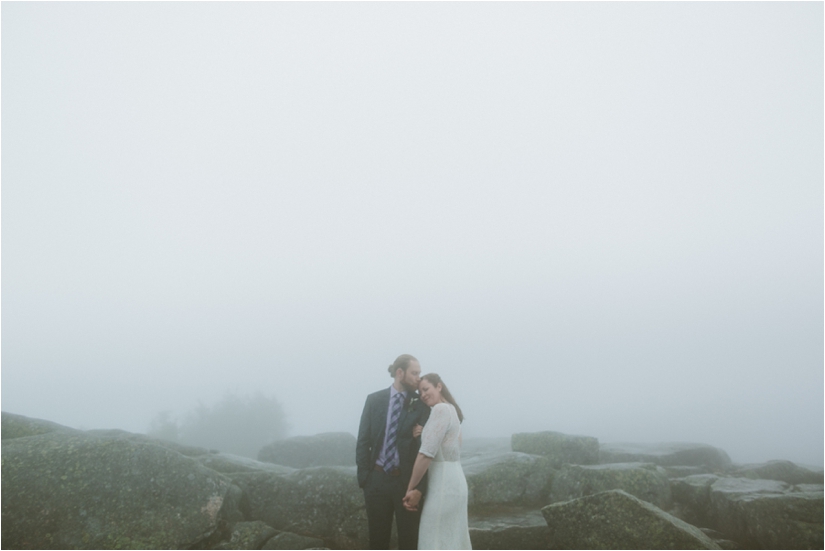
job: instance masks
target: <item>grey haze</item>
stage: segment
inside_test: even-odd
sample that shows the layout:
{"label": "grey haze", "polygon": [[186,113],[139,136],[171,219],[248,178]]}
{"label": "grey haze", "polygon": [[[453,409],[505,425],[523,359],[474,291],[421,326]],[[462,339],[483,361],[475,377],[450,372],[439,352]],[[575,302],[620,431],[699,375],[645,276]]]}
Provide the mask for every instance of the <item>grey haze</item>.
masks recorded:
{"label": "grey haze", "polygon": [[294,434],[356,430],[366,394],[391,384],[385,368],[402,352],[419,357],[423,371],[440,373],[466,413],[465,436],[505,436],[514,432],[550,430],[595,436],[604,441],[694,441],[720,446],[739,462],[781,458],[822,465],[823,450],[823,3],[7,3],[2,6],[2,409],[78,427],[145,431],[154,414],[215,402],[226,392],[262,392],[280,399]]}

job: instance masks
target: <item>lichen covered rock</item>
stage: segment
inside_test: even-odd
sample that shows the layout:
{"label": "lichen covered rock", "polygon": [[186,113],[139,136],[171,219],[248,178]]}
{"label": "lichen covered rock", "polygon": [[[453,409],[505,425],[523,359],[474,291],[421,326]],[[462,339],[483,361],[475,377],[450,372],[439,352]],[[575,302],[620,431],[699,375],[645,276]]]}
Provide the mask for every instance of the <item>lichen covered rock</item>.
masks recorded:
{"label": "lichen covered rock", "polygon": [[711,539],[697,528],[621,490],[612,490],[568,501],[549,505],[541,509],[551,533],[551,546],[555,549],[720,549]]}
{"label": "lichen covered rock", "polygon": [[164,447],[117,437],[92,436],[79,431],[54,432],[4,441],[2,449],[2,547],[16,549],[61,548],[86,549],[143,548],[187,548],[209,539],[225,526],[225,517],[237,518],[237,503],[231,498],[231,481],[194,460]]}
{"label": "lichen covered rock", "polygon": [[322,538],[331,547],[347,549],[368,547],[368,528],[363,493],[358,486],[354,468],[317,467],[297,471],[286,475],[268,472],[235,473],[230,475],[233,481],[244,490],[249,508],[248,518],[262,521],[280,531],[288,531],[303,535]]}
{"label": "lichen covered rock", "polygon": [[262,448],[258,454],[258,460],[296,468],[303,468],[319,466],[355,466],[355,455],[356,439],[352,434],[344,432],[331,432],[308,436],[298,436],[277,441]]}
{"label": "lichen covered rock", "polygon": [[512,452],[476,456],[461,463],[467,479],[469,493],[468,504],[471,511],[504,505],[531,506],[542,506],[548,503],[551,484],[556,471],[545,457]]}
{"label": "lichen covered rock", "polygon": [[601,444],[599,454],[601,463],[644,462],[667,467],[674,466],[688,466],[699,467],[709,472],[723,472],[730,468],[732,464],[728,454],[722,450],[706,444],[686,443],[659,443],[649,444],[627,443],[607,443]]}
{"label": "lichen covered rock", "polygon": [[597,439],[592,437],[569,435],[557,432],[545,431],[544,432],[512,434],[511,445],[513,451],[548,457],[551,467],[558,468],[565,464],[587,465],[599,463],[599,443]]}
{"label": "lichen covered rock", "polygon": [[670,482],[664,469],[653,464],[635,463],[626,463],[622,464],[592,465],[587,466],[573,465],[566,465],[555,475],[550,494],[551,502],[565,501],[609,490],[619,489],[664,509],[668,509],[671,504]]}

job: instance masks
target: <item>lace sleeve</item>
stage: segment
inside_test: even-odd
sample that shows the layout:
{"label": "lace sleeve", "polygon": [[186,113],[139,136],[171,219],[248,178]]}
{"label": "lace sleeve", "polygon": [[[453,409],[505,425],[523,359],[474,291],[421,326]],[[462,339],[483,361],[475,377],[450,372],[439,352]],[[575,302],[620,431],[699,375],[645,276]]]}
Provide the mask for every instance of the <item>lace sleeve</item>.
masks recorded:
{"label": "lace sleeve", "polygon": [[450,424],[450,412],[447,404],[441,403],[434,406],[431,411],[429,418],[424,427],[421,437],[421,444],[419,452],[431,458],[435,456],[444,439]]}

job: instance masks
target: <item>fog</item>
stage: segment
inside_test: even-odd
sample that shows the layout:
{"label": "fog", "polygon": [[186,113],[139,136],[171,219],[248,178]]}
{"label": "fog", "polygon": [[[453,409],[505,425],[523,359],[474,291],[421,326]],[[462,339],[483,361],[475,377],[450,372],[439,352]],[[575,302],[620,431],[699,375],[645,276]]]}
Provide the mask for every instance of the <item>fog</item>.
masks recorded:
{"label": "fog", "polygon": [[144,433],[158,411],[180,414],[230,393],[263,392],[281,402],[293,436],[338,430],[356,433],[365,396],[391,384],[386,368],[400,354],[409,352],[444,379],[466,414],[465,438],[548,430],[599,437],[602,442],[697,441],[723,447],[737,463],[780,459],[822,465],[823,453],[823,4],[805,3],[7,3],[2,4],[2,410],[82,428],[117,428]]}

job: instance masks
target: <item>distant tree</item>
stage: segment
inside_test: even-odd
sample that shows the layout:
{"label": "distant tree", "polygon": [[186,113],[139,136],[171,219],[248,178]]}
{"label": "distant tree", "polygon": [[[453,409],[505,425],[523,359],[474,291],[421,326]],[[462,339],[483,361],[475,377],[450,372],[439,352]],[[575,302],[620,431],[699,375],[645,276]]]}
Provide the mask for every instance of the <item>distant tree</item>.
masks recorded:
{"label": "distant tree", "polygon": [[177,422],[174,419],[170,411],[166,410],[161,412],[151,421],[147,435],[156,438],[172,441],[177,441],[179,431]]}
{"label": "distant tree", "polygon": [[220,401],[210,407],[201,403],[179,423],[173,419],[168,411],[161,412],[153,420],[147,434],[153,437],[176,441],[185,444],[219,450],[225,452],[257,459],[258,451],[267,444],[285,437],[288,429],[285,414],[279,402],[273,397],[268,397],[259,392],[251,395],[239,395],[227,392]]}

